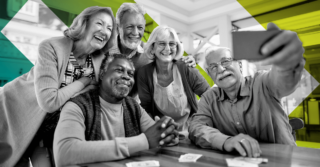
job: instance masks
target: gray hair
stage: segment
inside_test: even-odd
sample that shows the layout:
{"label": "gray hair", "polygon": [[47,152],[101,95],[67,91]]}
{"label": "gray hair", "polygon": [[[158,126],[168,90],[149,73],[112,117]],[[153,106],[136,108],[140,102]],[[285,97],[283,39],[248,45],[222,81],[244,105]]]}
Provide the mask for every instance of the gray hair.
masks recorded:
{"label": "gray hair", "polygon": [[184,51],[183,46],[180,42],[180,41],[176,32],[173,28],[163,25],[156,27],[152,32],[144,48],[145,52],[144,53],[150,60],[154,61],[155,57],[155,55],[151,53],[154,47],[154,43],[156,42],[157,38],[162,36],[164,35],[166,31],[168,31],[173,34],[175,42],[177,43],[177,50],[176,54],[174,58],[175,60],[179,60],[183,55]]}
{"label": "gray hair", "polygon": [[[115,22],[114,18],[113,13],[110,7],[102,7],[96,6],[92,6],[83,10],[73,21],[70,27],[64,31],[64,36],[65,36],[75,41],[80,39],[83,38],[84,33],[86,30],[87,25],[89,21],[90,17],[98,13],[103,12],[111,16],[113,24],[113,27],[115,27]],[[112,36],[114,33],[113,32],[112,30]]]}
{"label": "gray hair", "polygon": [[142,6],[135,3],[122,3],[122,4],[117,11],[116,16],[116,22],[118,26],[120,25],[121,21],[121,20],[123,17],[123,16],[126,12],[142,14],[143,18],[145,14],[146,13],[143,7]]}
{"label": "gray hair", "polygon": [[221,54],[227,51],[229,51],[231,54],[231,50],[229,48],[225,47],[220,47],[216,49],[208,48],[207,49],[205,53],[205,58],[206,62],[205,60],[206,63],[204,65],[205,70],[208,74],[207,67],[208,69],[207,59],[210,54],[215,54],[213,55]]}
{"label": "gray hair", "polygon": [[[111,55],[107,54],[103,60],[102,60],[100,68],[100,73],[99,77],[105,72],[106,72],[107,69],[110,63],[117,59],[124,59],[128,61],[132,66],[134,69],[134,65],[131,59],[129,58],[124,54],[115,54]],[[99,78],[99,85],[101,81]]]}

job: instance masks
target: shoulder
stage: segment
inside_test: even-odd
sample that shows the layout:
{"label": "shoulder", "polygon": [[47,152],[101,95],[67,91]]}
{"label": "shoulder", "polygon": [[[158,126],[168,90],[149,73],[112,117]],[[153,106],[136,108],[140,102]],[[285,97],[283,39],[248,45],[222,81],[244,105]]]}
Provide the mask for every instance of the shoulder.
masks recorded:
{"label": "shoulder", "polygon": [[76,103],[69,101],[62,107],[60,116],[60,120],[65,121],[76,120],[74,119],[79,120],[83,120],[85,119],[83,113],[81,109]]}
{"label": "shoulder", "polygon": [[69,101],[73,102],[79,105],[80,104],[88,103],[90,100],[91,99],[95,96],[93,95],[98,93],[97,92],[96,90],[93,90],[86,92],[76,96],[70,99]]}
{"label": "shoulder", "polygon": [[140,68],[139,67],[138,73],[138,77],[143,76],[148,73],[153,69],[154,69],[154,63],[152,62],[148,64],[143,66]]}
{"label": "shoulder", "polygon": [[54,46],[65,46],[71,43],[72,42],[73,42],[72,40],[66,37],[62,37],[64,36],[60,37],[55,37],[48,39],[45,40],[41,42],[39,46],[49,45]]}
{"label": "shoulder", "polygon": [[199,72],[199,70],[193,67],[188,66],[186,63],[180,60],[176,60],[178,61],[175,61],[175,63],[180,71],[186,71],[194,73]]}
{"label": "shoulder", "polygon": [[201,97],[201,99],[204,98],[202,99],[206,99],[206,101],[213,101],[218,99],[219,93],[220,91],[218,87],[213,87],[209,88],[206,92],[205,91]]}
{"label": "shoulder", "polygon": [[204,81],[202,81],[202,77],[204,79],[200,73],[200,71],[196,68],[188,66],[186,63],[180,60],[178,61],[175,62],[175,63],[177,66],[180,73],[181,74],[182,74],[186,75],[188,79],[193,79],[191,80],[197,79],[201,79],[197,81],[202,82]]}
{"label": "shoulder", "polygon": [[248,84],[253,85],[261,85],[267,82],[267,76],[269,73],[269,71],[263,70],[259,70],[261,71],[257,71],[256,74],[255,72],[253,76],[249,76],[245,77],[247,83],[248,81]]}

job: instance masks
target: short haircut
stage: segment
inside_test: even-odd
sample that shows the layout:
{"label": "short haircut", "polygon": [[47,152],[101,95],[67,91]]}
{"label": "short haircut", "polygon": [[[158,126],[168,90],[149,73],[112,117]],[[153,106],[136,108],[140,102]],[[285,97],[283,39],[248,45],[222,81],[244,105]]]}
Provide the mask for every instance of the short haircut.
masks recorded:
{"label": "short haircut", "polygon": [[207,67],[208,69],[207,59],[210,54],[215,54],[213,55],[221,54],[227,51],[229,51],[231,54],[231,50],[229,48],[225,47],[221,47],[214,49],[208,48],[206,52],[205,53],[205,61],[206,63],[204,65],[205,70],[208,74]]}
{"label": "short haircut", "polygon": [[116,21],[117,25],[122,25],[120,24],[124,14],[127,12],[134,13],[142,14],[143,18],[144,18],[145,13],[146,13],[143,7],[135,3],[122,3],[122,4],[117,11],[116,16]]}
{"label": "short haircut", "polygon": [[180,42],[180,41],[176,32],[173,28],[163,25],[155,28],[152,32],[144,48],[146,56],[151,60],[155,61],[155,55],[151,53],[152,49],[154,48],[154,44],[156,41],[158,37],[164,36],[164,35],[166,31],[172,34],[173,34],[175,42],[177,43],[177,50],[176,54],[174,58],[175,60],[179,60],[183,55],[184,51],[183,46]]}
{"label": "short haircut", "polygon": [[[83,10],[73,21],[70,27],[64,31],[64,36],[68,37],[73,40],[75,41],[83,38],[84,32],[86,31],[86,27],[88,26],[89,19],[94,15],[98,13],[103,12],[111,16],[113,24],[114,30],[115,28],[115,21],[113,13],[110,7],[102,7],[96,6],[92,6]],[[114,31],[112,31],[112,34],[114,34]]]}
{"label": "short haircut", "polygon": [[129,61],[133,68],[134,68],[134,66],[132,60],[129,58],[124,54],[113,54],[112,56],[108,54],[107,55],[102,61],[100,69],[100,74],[106,70],[107,70],[109,64],[115,60],[118,59],[124,59],[128,61]]}

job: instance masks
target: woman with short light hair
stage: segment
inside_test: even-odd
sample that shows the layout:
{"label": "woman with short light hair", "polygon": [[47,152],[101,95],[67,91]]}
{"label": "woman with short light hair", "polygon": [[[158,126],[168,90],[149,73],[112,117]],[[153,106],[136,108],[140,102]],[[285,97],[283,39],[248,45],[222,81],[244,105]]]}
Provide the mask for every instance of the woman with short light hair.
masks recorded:
{"label": "woman with short light hair", "polygon": [[183,62],[178,60],[182,57],[184,51],[176,32],[174,29],[167,26],[158,26],[153,30],[147,43],[145,46],[145,56],[152,60],[153,62],[141,68],[138,72],[138,77],[137,81],[139,96],[141,102],[141,106],[153,117],[166,115],[172,117],[179,125],[180,123],[179,130],[187,130],[187,121],[189,117],[197,111],[197,104],[196,95],[201,96],[209,87],[209,85],[196,68],[189,67]]}

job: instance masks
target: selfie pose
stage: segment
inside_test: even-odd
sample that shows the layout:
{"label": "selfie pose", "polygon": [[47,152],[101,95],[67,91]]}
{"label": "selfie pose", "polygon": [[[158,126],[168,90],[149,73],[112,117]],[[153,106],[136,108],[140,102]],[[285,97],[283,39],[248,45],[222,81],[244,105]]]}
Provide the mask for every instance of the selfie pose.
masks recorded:
{"label": "selfie pose", "polygon": [[[261,153],[258,142],[277,143],[291,145],[296,145],[292,133],[292,129],[289,123],[288,117],[282,108],[280,102],[281,98],[290,94],[296,89],[301,77],[305,62],[303,58],[304,49],[296,33],[289,31],[283,31],[262,46],[261,53],[267,57],[260,63],[263,65],[272,65],[271,71],[265,72],[256,72],[254,76],[244,77],[242,76],[239,62],[233,60],[230,49],[226,48],[221,48],[209,52],[206,56],[206,70],[217,86],[211,89],[204,94],[200,100],[198,111],[193,117],[189,129],[189,137],[199,147],[216,149],[228,152],[237,151],[243,156],[256,157]],[[274,23],[268,23],[268,31],[280,30]],[[285,46],[279,52],[272,53],[281,46]]]}

